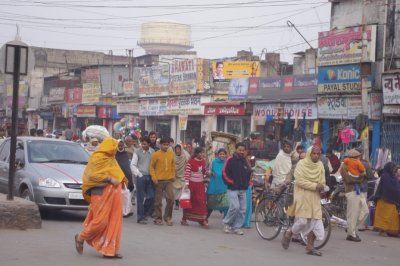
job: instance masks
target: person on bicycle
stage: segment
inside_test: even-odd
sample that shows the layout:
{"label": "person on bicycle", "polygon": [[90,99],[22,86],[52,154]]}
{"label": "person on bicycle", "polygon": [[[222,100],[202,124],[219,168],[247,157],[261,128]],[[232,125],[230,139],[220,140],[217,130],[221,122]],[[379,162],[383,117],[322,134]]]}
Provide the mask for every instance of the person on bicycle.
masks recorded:
{"label": "person on bicycle", "polygon": [[320,192],[324,190],[325,182],[325,170],[320,158],[321,154],[321,150],[318,146],[314,145],[307,150],[306,158],[298,162],[294,174],[295,178],[294,199],[294,212],[296,219],[292,227],[287,230],[284,235],[282,241],[282,246],[284,249],[288,249],[292,236],[292,234],[300,234],[307,235],[307,239],[306,254],[318,256],[322,256],[322,253],[314,248],[314,244],[315,240],[322,240],[324,237],[324,226],[322,222],[322,211],[320,201]]}

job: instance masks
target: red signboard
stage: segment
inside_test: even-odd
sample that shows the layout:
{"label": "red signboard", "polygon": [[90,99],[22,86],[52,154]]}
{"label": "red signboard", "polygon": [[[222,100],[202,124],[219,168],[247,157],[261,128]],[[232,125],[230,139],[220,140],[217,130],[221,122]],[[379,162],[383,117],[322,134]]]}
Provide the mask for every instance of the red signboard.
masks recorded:
{"label": "red signboard", "polygon": [[112,107],[100,107],[98,108],[97,117],[100,118],[104,118],[102,119],[108,118],[112,118]]}
{"label": "red signboard", "polygon": [[237,116],[241,116],[245,114],[245,109],[243,105],[214,105],[216,106],[211,105],[207,105],[206,107],[205,105],[204,114],[207,115],[218,115]]}
{"label": "red signboard", "polygon": [[66,103],[77,104],[81,103],[82,101],[82,88],[71,88],[65,90],[65,99]]}

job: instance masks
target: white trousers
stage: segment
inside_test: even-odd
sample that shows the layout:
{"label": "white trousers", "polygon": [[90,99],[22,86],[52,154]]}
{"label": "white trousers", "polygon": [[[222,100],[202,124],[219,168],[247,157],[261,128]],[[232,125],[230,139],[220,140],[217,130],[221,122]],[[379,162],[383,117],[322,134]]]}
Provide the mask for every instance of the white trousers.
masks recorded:
{"label": "white trousers", "polygon": [[347,201],[347,234],[356,237],[357,233],[358,226],[364,222],[367,217],[369,212],[366,197],[367,199],[367,193],[360,193],[358,196],[355,191],[351,192],[345,193]]}

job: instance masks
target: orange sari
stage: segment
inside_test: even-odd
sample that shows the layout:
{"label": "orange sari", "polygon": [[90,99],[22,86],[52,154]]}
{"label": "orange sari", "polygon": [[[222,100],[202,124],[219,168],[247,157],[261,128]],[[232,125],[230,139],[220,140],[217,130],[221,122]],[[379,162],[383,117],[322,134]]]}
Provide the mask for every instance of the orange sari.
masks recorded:
{"label": "orange sari", "polygon": [[109,183],[103,190],[102,195],[92,195],[91,200],[90,209],[84,223],[84,228],[80,234],[80,238],[84,240],[102,254],[108,256],[113,256],[119,253],[122,227],[122,185],[120,184],[116,187]]}
{"label": "orange sari", "polygon": [[[127,180],[123,172],[119,166],[115,158],[118,142],[112,138],[105,138],[98,149],[94,152],[89,161],[84,173],[83,178],[82,192],[84,197],[90,204],[88,213],[84,223],[84,228],[78,237],[86,242],[90,245],[94,247],[97,251],[106,256],[114,256],[119,253],[122,225],[122,184],[127,184]],[[118,186],[105,182],[110,177],[118,181]],[[101,193],[91,193],[91,189],[100,189]]]}

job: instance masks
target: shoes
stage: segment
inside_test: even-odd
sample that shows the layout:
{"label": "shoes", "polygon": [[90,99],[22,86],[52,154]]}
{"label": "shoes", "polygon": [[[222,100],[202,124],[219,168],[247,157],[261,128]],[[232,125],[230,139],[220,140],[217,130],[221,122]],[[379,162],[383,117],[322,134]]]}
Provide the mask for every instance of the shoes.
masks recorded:
{"label": "shoes", "polygon": [[136,223],[144,225],[147,224],[146,220],[142,219],[143,220],[140,220]]}
{"label": "shoes", "polygon": [[83,252],[84,241],[79,241],[79,234],[76,234],[75,237],[75,245],[77,253],[81,255]]}
{"label": "shoes", "polygon": [[123,256],[119,254],[115,254],[114,256],[104,255],[103,254],[103,258],[110,259],[122,259],[123,257]]}
{"label": "shoes", "polygon": [[225,225],[224,228],[224,232],[228,234],[232,231],[232,229],[229,225]]}
{"label": "shoes", "polygon": [[122,216],[125,218],[126,218],[131,216],[135,213],[132,212],[128,213],[129,214]]}
{"label": "shoes", "polygon": [[238,235],[244,235],[244,232],[240,229],[235,229],[233,232]]}
{"label": "shoes", "polygon": [[361,242],[361,239],[357,236],[358,237],[354,237],[350,235],[349,234],[346,238],[346,240],[356,242]]}

